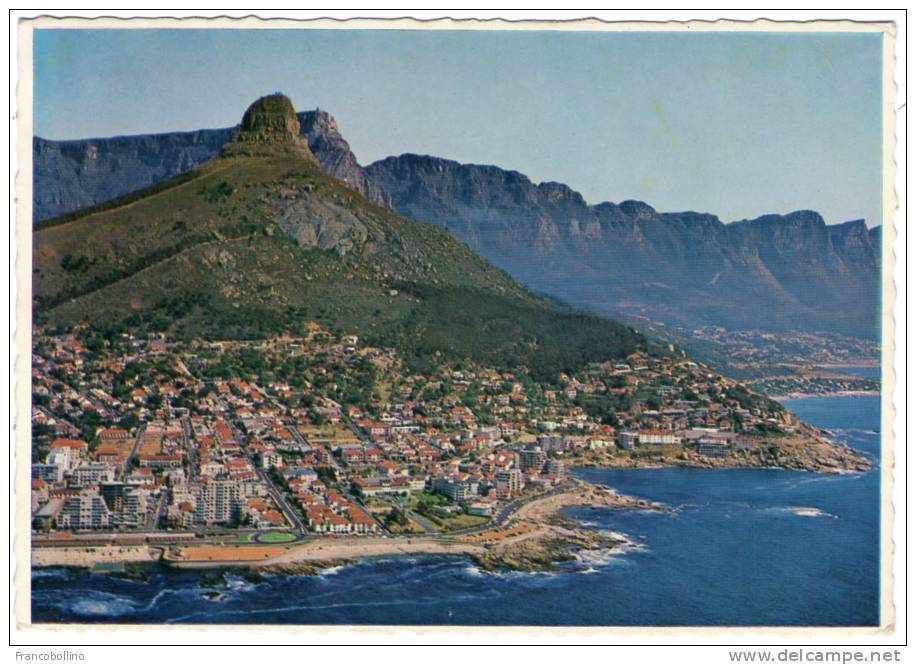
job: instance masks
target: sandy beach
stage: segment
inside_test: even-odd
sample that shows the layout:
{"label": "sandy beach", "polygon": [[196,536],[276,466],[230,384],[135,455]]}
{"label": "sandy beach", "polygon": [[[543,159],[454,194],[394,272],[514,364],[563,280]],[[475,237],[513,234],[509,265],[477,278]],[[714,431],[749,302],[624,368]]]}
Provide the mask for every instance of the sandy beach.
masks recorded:
{"label": "sandy beach", "polygon": [[281,553],[265,561],[264,565],[272,565],[312,561],[341,560],[386,556],[425,554],[470,554],[482,552],[483,547],[461,540],[448,540],[444,538],[416,537],[412,538],[355,538],[323,539],[292,547]]}
{"label": "sandy beach", "polygon": [[161,547],[142,546],[67,547],[37,547],[32,549],[31,556],[31,563],[32,567],[57,566],[65,566],[88,567],[98,563],[115,562],[152,562],[159,559],[161,552]]}

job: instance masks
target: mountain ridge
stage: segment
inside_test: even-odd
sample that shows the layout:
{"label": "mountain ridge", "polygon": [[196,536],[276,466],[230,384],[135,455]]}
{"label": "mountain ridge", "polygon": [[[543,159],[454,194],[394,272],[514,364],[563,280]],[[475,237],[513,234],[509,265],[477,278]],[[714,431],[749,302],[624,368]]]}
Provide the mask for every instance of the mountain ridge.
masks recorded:
{"label": "mountain ridge", "polygon": [[743,328],[831,330],[867,337],[875,336],[880,249],[863,223],[828,225],[818,213],[803,211],[726,223],[708,212],[660,213],[643,201],[605,202],[590,207],[575,190],[547,183],[537,185],[521,174],[408,154],[371,163],[365,171],[390,194],[394,208],[417,219],[434,219],[531,287],[610,316],[645,317],[688,328],[709,325]]}
{"label": "mountain ridge", "polygon": [[[830,226],[812,210],[724,223],[715,215],[697,212],[659,213],[648,203],[632,200],[591,204],[566,184],[551,182],[535,183],[521,172],[408,153],[360,166],[330,113],[317,110],[298,114],[302,133],[323,169],[379,205],[445,228],[534,289],[606,315],[654,320],[688,329],[708,325],[777,330],[830,330],[863,337],[876,338],[880,264],[880,227],[870,229],[856,220]],[[77,158],[53,159],[55,151],[79,151],[79,145],[57,146],[36,138],[36,215],[84,202],[117,189],[118,179],[142,169],[136,162],[107,154],[105,141],[131,141],[123,139],[82,141],[83,161],[98,166],[101,177],[83,177],[91,186],[81,189],[79,174],[66,178]],[[139,150],[149,141],[162,145],[162,154],[138,181],[154,180],[162,172],[179,170],[208,153],[233,130],[203,130],[179,135],[157,135],[133,138]],[[77,191],[73,196],[42,186],[49,178]]]}
{"label": "mountain ridge", "polygon": [[324,172],[289,128],[294,122],[290,105],[261,99],[248,110],[256,121],[240,128],[217,157],[163,183],[35,228],[33,235],[35,319],[41,325],[70,327],[85,322],[114,334],[130,330],[166,331],[180,337],[257,338],[280,332],[302,332],[310,320],[336,331],[358,334],[380,347],[398,348],[419,364],[444,356],[526,367],[545,376],[589,362],[626,355],[646,342],[631,328],[558,305],[534,294],[446,231],[374,204],[350,186]]}

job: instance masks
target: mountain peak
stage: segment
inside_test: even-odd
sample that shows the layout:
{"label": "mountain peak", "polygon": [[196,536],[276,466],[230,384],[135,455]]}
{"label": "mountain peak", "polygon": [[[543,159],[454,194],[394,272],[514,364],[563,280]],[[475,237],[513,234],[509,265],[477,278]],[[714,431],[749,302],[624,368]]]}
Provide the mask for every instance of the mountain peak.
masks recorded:
{"label": "mountain peak", "polygon": [[328,112],[317,107],[315,110],[297,114],[302,126],[302,133],[307,135],[319,132],[326,135],[340,136],[340,132],[335,118]]}
{"label": "mountain peak", "polygon": [[619,208],[628,216],[638,219],[646,219],[656,216],[656,210],[651,206],[643,201],[635,200],[627,200],[619,203]]}
{"label": "mountain peak", "polygon": [[260,98],[250,105],[243,116],[241,123],[236,129],[232,140],[223,149],[223,155],[261,155],[278,151],[290,151],[299,153],[313,161],[317,161],[310,149],[308,143],[300,134],[300,123],[291,100],[283,94],[277,93]]}

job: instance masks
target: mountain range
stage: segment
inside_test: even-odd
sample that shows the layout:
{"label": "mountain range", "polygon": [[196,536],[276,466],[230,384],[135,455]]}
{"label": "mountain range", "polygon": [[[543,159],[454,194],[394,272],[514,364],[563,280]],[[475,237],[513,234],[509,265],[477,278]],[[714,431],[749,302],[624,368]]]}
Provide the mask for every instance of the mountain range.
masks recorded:
{"label": "mountain range", "polygon": [[[689,330],[706,326],[759,330],[826,332],[874,339],[878,336],[880,275],[880,227],[869,229],[863,219],[829,226],[818,213],[807,210],[724,223],[713,214],[694,212],[659,212],[641,200],[589,205],[577,191],[555,181],[536,184],[519,172],[411,154],[387,158],[361,167],[330,113],[316,110],[297,114],[301,133],[324,172],[345,182],[372,203],[446,229],[489,260],[535,290],[605,315]],[[224,129],[71,141],[34,140],[34,219],[38,224],[187,172],[219,154],[236,129]]]}
{"label": "mountain range", "polygon": [[[302,133],[300,120],[286,96],[272,95],[254,102],[215,156],[172,178],[40,224],[33,232],[34,317],[39,324],[55,328],[87,323],[108,336],[137,330],[164,331],[178,338],[252,339],[281,333],[304,334],[313,320],[332,332],[357,334],[374,347],[394,348],[418,367],[430,367],[442,359],[467,359],[502,367],[525,366],[536,376],[552,377],[593,362],[622,357],[647,344],[634,329],[592,314],[585,314],[530,291],[446,231],[374,204],[345,182],[325,172]],[[167,172],[162,153],[195,155],[215,134],[196,133],[163,143],[145,138],[134,142],[133,165],[142,162],[157,173]],[[108,172],[124,173],[108,148],[86,152]],[[345,159],[335,161],[339,168],[348,168]]]}

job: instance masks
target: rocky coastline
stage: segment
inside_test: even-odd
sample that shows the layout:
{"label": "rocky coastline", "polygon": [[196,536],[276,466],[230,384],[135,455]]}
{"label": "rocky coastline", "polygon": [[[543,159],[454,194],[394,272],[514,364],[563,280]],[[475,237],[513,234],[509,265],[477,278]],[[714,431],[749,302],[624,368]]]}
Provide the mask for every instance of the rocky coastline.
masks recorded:
{"label": "rocky coastline", "polygon": [[294,545],[250,545],[246,546],[214,545],[173,545],[163,551],[161,547],[35,547],[32,552],[32,566],[71,566],[90,568],[98,564],[120,561],[158,563],[175,568],[208,569],[237,569],[249,574],[318,575],[330,568],[349,565],[363,559],[419,555],[467,555],[483,570],[543,571],[573,558],[582,550],[612,549],[627,543],[625,538],[585,528],[561,516],[562,509],[572,506],[592,506],[598,508],[668,510],[662,504],[619,494],[611,489],[576,480],[564,491],[534,497],[523,504],[503,522],[470,534],[398,537],[344,537],[329,539],[317,539]]}
{"label": "rocky coastline", "polygon": [[[98,564],[159,562],[176,568],[234,568],[254,574],[317,575],[330,568],[370,558],[422,555],[467,555],[484,571],[512,570],[527,571],[546,571],[586,550],[612,550],[629,543],[624,536],[587,529],[561,516],[562,509],[573,506],[664,511],[669,507],[647,500],[619,494],[612,489],[577,480],[564,490],[531,497],[505,519],[473,533],[402,536],[320,538],[288,545],[176,544],[168,547],[135,545],[88,547],[32,547],[32,566],[73,566],[91,568]],[[702,468],[778,468],[827,473],[852,473],[868,471],[871,464],[854,450],[831,442],[824,431],[806,425],[793,435],[777,437],[773,444],[754,450],[735,451],[724,457],[706,457],[681,447],[674,453],[626,455],[619,451],[591,451],[566,460],[570,465],[597,468],[644,468],[674,466]]]}

